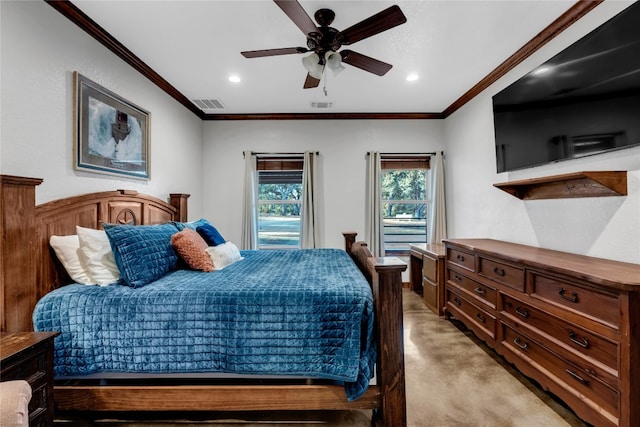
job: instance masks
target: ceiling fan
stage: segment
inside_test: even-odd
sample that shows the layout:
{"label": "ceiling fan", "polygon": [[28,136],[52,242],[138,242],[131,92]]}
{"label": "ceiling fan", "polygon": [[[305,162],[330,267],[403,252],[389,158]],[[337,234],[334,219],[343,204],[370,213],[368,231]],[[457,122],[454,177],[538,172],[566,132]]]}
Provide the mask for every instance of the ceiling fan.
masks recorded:
{"label": "ceiling fan", "polygon": [[313,16],[320,27],[316,26],[303,8],[296,0],[273,0],[282,10],[307,37],[307,47],[298,47],[245,51],[240,53],[247,58],[253,58],[292,54],[314,53],[303,59],[303,63],[308,72],[304,85],[304,89],[318,87],[325,65],[335,70],[342,67],[341,63],[345,63],[380,76],[384,75],[391,69],[392,65],[347,49],[337,52],[344,45],[349,45],[387,30],[406,22],[406,18],[398,6],[394,5],[342,31],[330,27],[335,17],[335,13],[330,9],[318,9]]}

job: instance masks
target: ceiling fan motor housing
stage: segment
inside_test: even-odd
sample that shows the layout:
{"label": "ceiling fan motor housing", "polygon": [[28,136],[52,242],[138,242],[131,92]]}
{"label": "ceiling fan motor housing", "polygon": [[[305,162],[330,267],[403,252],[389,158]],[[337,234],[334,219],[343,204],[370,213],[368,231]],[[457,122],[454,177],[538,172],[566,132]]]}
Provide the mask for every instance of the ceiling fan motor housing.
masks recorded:
{"label": "ceiling fan motor housing", "polygon": [[325,59],[325,54],[330,51],[337,51],[342,45],[344,38],[341,32],[334,28],[329,26],[333,21],[335,17],[335,13],[329,9],[320,9],[315,12],[314,17],[316,21],[321,27],[318,28],[319,32],[312,32],[308,34],[307,41],[307,47],[317,53],[320,59],[320,64],[324,64]]}

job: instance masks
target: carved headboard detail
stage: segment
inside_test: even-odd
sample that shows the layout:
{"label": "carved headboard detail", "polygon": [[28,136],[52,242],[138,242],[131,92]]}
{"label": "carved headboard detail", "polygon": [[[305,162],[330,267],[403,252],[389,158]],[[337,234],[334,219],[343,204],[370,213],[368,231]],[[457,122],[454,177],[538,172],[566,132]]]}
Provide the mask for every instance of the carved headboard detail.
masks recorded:
{"label": "carved headboard detail", "polygon": [[2,189],[1,193],[3,250],[2,257],[2,289],[0,301],[3,309],[2,330],[7,332],[32,330],[31,315],[36,302],[45,294],[60,286],[70,282],[69,277],[50,247],[49,240],[52,235],[76,235],[76,225],[88,228],[100,229],[103,223],[132,224],[138,225],[160,223],[170,221],[186,221],[186,201],[189,194],[171,194],[169,202],[133,191],[122,190],[92,193],[60,199],[35,206],[35,188],[43,180],[2,175]]}

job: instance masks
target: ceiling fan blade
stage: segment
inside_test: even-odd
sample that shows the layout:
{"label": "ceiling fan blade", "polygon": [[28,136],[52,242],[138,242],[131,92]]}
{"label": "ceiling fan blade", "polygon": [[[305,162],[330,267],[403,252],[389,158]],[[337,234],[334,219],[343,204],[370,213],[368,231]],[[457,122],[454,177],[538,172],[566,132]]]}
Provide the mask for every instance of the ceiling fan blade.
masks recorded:
{"label": "ceiling fan blade", "polygon": [[313,77],[309,74],[308,73],[303,87],[304,89],[313,88],[314,88],[318,86],[320,82],[320,79],[317,79]]}
{"label": "ceiling fan blade", "polygon": [[350,50],[342,50],[340,53],[343,62],[353,66],[380,76],[382,76],[388,72],[392,67],[392,65],[367,56]]}
{"label": "ceiling fan blade", "polygon": [[348,45],[377,34],[404,23],[408,21],[398,5],[394,5],[352,26],[340,32],[344,38],[342,45]]}
{"label": "ceiling fan blade", "polygon": [[269,49],[262,50],[244,51],[240,53],[246,58],[252,58],[272,56],[291,54],[299,54],[308,52],[308,48],[298,47],[293,47],[289,48]]}
{"label": "ceiling fan blade", "polygon": [[317,27],[303,8],[297,1],[293,0],[273,0],[282,10],[307,37],[309,33],[315,32],[318,33],[319,31]]}

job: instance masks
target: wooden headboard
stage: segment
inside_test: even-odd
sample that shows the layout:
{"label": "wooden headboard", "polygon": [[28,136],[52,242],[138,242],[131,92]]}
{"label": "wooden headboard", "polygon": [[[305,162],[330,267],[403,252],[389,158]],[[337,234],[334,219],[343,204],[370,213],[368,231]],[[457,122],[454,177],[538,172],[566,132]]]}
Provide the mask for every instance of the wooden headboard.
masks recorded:
{"label": "wooden headboard", "polygon": [[138,225],[187,220],[187,204],[188,194],[170,194],[168,202],[134,191],[122,190],[92,193],[60,199],[35,206],[35,189],[43,179],[1,175],[0,196],[2,251],[0,258],[2,274],[2,285],[0,293],[0,304],[2,308],[1,331],[6,332],[29,331],[33,329],[31,317],[36,302],[45,294],[60,286],[70,282],[69,277],[50,247],[49,240],[52,235],[76,235],[76,225],[89,228],[100,229],[103,223],[133,224]]}

